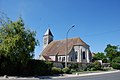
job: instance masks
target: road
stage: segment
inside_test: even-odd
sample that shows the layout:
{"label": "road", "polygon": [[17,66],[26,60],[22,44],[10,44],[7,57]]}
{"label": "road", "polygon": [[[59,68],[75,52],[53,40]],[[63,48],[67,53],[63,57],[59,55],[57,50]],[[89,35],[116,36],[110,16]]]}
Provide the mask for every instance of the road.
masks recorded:
{"label": "road", "polygon": [[120,72],[116,72],[116,73],[103,74],[99,75],[96,75],[92,76],[94,75],[90,76],[86,76],[82,77],[83,76],[79,77],[67,78],[62,79],[64,78],[60,79],[52,79],[55,80],[120,80]]}
{"label": "road", "polygon": [[[78,76],[74,77],[71,77],[59,78],[46,77],[45,79],[41,79],[44,80],[120,80],[120,71],[118,72],[105,74],[96,75],[86,76],[80,76],[76,77]],[[11,78],[7,79],[8,78],[4,79],[0,79],[1,80],[41,80],[40,78],[23,78],[9,79]]]}

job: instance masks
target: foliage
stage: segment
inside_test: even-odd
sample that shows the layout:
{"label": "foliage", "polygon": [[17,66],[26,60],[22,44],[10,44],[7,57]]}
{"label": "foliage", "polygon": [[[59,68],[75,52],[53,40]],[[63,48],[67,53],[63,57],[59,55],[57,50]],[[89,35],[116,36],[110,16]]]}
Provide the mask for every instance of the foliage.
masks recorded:
{"label": "foliage", "polygon": [[36,33],[33,31],[32,31],[25,29],[25,26],[23,21],[22,18],[17,19],[19,20],[12,22],[14,21],[12,21],[8,18],[7,17],[3,17],[5,15],[1,15],[3,16],[1,17],[0,18],[0,54],[6,56],[12,61],[14,62],[15,60],[15,62],[26,63],[29,59],[33,58],[34,54],[33,54],[35,47],[38,43],[36,39],[35,38]]}
{"label": "foliage", "polygon": [[42,75],[46,75],[51,74],[51,71],[53,63],[51,62],[46,61],[48,62],[44,61],[38,60],[31,60],[31,62],[30,60],[28,64],[27,64],[30,69],[29,74],[33,76],[36,75],[37,76]]}
{"label": "foliage", "polygon": [[111,65],[114,69],[120,69],[120,57],[117,57],[113,59]]}
{"label": "foliage", "polygon": [[89,64],[87,67],[87,71],[92,71],[93,67],[94,67],[93,63]]}
{"label": "foliage", "polygon": [[110,44],[108,44],[104,51],[106,52],[106,55],[109,59],[111,61],[116,57],[120,56],[119,46],[115,46]]}
{"label": "foliage", "polygon": [[90,64],[87,66],[87,70],[90,71],[102,70],[102,68],[100,67],[102,67],[100,62],[96,61],[95,62]]}
{"label": "foliage", "polygon": [[26,65],[21,65],[21,63],[19,63],[11,62],[7,57],[5,61],[4,59],[4,63],[3,61],[0,67],[1,71],[0,69],[0,75],[16,76],[40,76],[53,74],[51,73],[52,65],[54,63],[50,62],[43,61],[37,60],[29,60]]}
{"label": "foliage", "polygon": [[70,73],[70,69],[67,67],[66,67],[62,69],[63,73],[65,73],[69,74]]}
{"label": "foliage", "polygon": [[102,60],[104,64],[105,63],[107,62],[107,59],[104,53],[100,52],[102,53],[99,52],[96,54],[95,55],[93,58],[94,62],[96,60]]}
{"label": "foliage", "polygon": [[101,68],[101,63],[97,61],[96,60],[93,64],[93,65],[96,70],[100,70]]}
{"label": "foliage", "polygon": [[68,68],[77,70],[78,68],[78,63],[69,63],[68,66]]}
{"label": "foliage", "polygon": [[61,74],[62,73],[62,69],[61,68],[53,67],[52,68],[52,73],[55,74]]}
{"label": "foliage", "polygon": [[74,69],[72,69],[71,68],[70,73],[76,72],[78,70]]}

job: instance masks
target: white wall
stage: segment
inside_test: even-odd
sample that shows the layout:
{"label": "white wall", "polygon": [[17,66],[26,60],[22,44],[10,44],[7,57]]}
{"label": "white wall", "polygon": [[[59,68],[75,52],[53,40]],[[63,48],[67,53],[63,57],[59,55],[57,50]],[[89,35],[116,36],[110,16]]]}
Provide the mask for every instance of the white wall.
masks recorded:
{"label": "white wall", "polygon": [[72,50],[68,56],[68,61],[78,62],[77,61],[76,56],[78,55],[74,50],[73,48]]}
{"label": "white wall", "polygon": [[41,60],[45,60],[45,59],[41,54],[39,58]]}
{"label": "white wall", "polygon": [[[72,61],[75,62],[88,63],[90,62],[90,52],[89,47],[84,46],[86,47],[82,46],[74,46],[72,50],[69,55],[67,55],[67,60],[68,62],[71,61],[71,57],[72,57]],[[67,61],[66,60],[65,56],[66,58],[66,56],[62,55],[58,55],[57,58],[58,56],[58,61],[63,62]],[[52,61],[55,61],[56,59],[55,60],[56,56],[48,56],[50,57]],[[85,53],[85,59],[83,59],[83,50]],[[77,54],[77,59],[75,58],[75,54]],[[42,58],[41,56],[40,59],[44,60],[43,56]]]}
{"label": "white wall", "polygon": [[55,62],[55,56],[49,56],[53,62],[54,60]]}
{"label": "white wall", "polygon": [[[87,46],[74,46],[75,53],[76,51],[78,55],[77,60],[77,62],[88,63],[90,62],[89,52],[90,54],[89,49],[89,47]],[[85,59],[83,59],[83,52],[85,52]]]}

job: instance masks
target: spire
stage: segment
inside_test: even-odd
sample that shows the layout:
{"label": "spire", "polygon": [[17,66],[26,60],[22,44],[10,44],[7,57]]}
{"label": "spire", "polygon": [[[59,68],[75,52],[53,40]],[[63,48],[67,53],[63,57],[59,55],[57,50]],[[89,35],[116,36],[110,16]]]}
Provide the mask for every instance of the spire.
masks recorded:
{"label": "spire", "polygon": [[53,35],[50,29],[49,27],[43,36],[43,49],[51,42],[53,41]]}
{"label": "spire", "polygon": [[44,36],[49,35],[51,35],[53,38],[53,35],[50,29],[51,28],[48,28],[44,35]]}

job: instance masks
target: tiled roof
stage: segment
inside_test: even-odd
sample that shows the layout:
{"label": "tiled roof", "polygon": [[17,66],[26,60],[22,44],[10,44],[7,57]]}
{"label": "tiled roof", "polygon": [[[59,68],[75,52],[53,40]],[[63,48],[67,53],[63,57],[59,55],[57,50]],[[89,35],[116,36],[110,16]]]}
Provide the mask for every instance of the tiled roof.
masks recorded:
{"label": "tiled roof", "polygon": [[[42,50],[42,55],[46,56],[55,55],[65,55],[66,49],[66,40],[60,40],[56,41],[52,41],[50,44],[49,43],[43,51]],[[75,44],[76,45],[88,46],[90,45],[88,45],[83,41],[79,38],[72,38],[68,39],[68,55],[69,53]]]}
{"label": "tiled roof", "polygon": [[48,56],[44,56],[44,55],[42,56],[46,59],[44,60],[52,61],[50,57]]}

